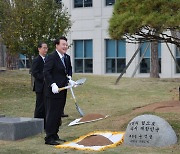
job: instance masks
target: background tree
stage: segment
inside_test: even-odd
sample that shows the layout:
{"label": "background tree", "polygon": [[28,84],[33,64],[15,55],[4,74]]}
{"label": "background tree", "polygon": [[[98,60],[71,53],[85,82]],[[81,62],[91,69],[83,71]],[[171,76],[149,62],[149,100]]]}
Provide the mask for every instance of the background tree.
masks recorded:
{"label": "background tree", "polygon": [[4,43],[7,47],[9,52],[13,54],[21,53],[27,55],[31,64],[32,60],[32,56],[34,56],[38,54],[37,50],[37,46],[38,42],[43,40],[47,42],[49,47],[49,51],[52,51],[53,45],[52,41],[56,38],[62,35],[66,35],[69,30],[71,26],[70,16],[65,8],[60,4],[53,0],[10,0],[12,1],[4,0],[0,0],[0,33],[2,37]]}
{"label": "background tree", "polygon": [[172,43],[176,45],[176,46],[180,46],[180,38],[174,36],[176,35],[171,35],[171,32],[179,33],[180,29],[180,0],[158,0],[154,1],[150,0],[139,0],[141,1],[133,0],[116,0],[112,17],[109,22],[110,22],[109,31],[110,36],[114,39],[120,39],[123,37],[125,37],[129,43],[130,42],[134,43],[148,41],[152,42],[151,45],[151,57],[154,57],[154,59],[151,58],[152,63],[151,68],[151,77],[155,77],[159,76],[157,66],[158,62],[157,53],[157,45],[156,45],[158,41]]}

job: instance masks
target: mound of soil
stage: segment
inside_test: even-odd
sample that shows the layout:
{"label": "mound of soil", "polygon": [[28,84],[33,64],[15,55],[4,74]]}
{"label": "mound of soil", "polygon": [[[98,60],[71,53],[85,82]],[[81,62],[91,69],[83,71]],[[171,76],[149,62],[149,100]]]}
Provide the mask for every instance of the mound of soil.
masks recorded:
{"label": "mound of soil", "polygon": [[180,111],[180,101],[175,101],[173,100],[171,101],[157,102],[152,104],[137,108],[134,109],[133,114],[135,111],[135,113],[139,112],[137,113],[142,112],[148,112],[146,111],[153,112],[174,112],[179,113]]}
{"label": "mound of soil", "polygon": [[84,122],[94,120],[101,118],[105,118],[105,116],[100,114],[88,114],[83,117],[82,118],[79,122]]}
{"label": "mound of soil", "polygon": [[169,101],[157,102],[147,105],[141,107],[137,107],[133,109],[133,111],[124,115],[118,116],[112,120],[112,125],[115,127],[120,127],[126,124],[127,124],[127,122],[134,118],[135,115],[139,114],[139,115],[144,113],[147,112],[166,113],[170,113],[168,112],[175,113],[180,113],[180,101],[171,100]]}
{"label": "mound of soil", "polygon": [[79,142],[77,142],[77,144],[87,146],[103,146],[112,144],[114,143],[107,138],[101,135],[92,135],[90,136],[89,136],[85,138]]}

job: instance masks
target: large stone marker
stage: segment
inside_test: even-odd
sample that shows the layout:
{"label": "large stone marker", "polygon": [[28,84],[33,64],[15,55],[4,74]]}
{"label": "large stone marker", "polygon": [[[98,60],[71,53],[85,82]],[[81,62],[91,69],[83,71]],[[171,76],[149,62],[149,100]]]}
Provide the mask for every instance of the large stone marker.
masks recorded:
{"label": "large stone marker", "polygon": [[22,139],[26,137],[32,136],[37,134],[43,132],[44,128],[44,121],[43,119],[31,118],[26,118],[22,117],[18,118],[2,117],[0,119],[0,140],[15,140]]}
{"label": "large stone marker", "polygon": [[128,145],[137,146],[151,146],[160,147],[172,145],[177,143],[177,137],[174,131],[167,121],[157,116],[153,115],[142,115],[134,118],[134,119],[130,121],[127,127],[124,139],[124,144]]}
{"label": "large stone marker", "polygon": [[5,115],[1,114],[0,113],[0,118],[3,117],[5,117]]}

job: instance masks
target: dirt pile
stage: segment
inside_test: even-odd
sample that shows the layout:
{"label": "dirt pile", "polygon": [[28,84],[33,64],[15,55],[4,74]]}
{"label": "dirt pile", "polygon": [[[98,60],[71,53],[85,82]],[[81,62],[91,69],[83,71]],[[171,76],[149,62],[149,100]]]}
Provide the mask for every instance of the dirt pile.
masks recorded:
{"label": "dirt pile", "polygon": [[148,112],[163,113],[169,113],[167,112],[174,113],[180,113],[180,101],[172,100],[168,100],[170,101],[157,102],[147,105],[139,107],[135,107],[132,112],[130,112],[124,115],[118,116],[116,118],[112,119],[112,125],[115,127],[120,127],[125,125],[129,121],[135,117],[133,116],[135,116],[146,113],[147,114]]}
{"label": "dirt pile", "polygon": [[79,122],[84,122],[94,120],[101,118],[105,118],[105,116],[100,114],[88,114],[83,117],[82,118]]}
{"label": "dirt pile", "polygon": [[175,101],[174,100],[170,101],[158,102],[152,104],[141,107],[134,108],[134,111],[131,113],[137,113],[146,112],[150,111],[148,112],[173,112],[177,113],[175,112],[179,113],[180,111],[180,101]]}
{"label": "dirt pile", "polygon": [[114,143],[107,138],[101,135],[93,135],[89,136],[85,138],[76,144],[87,146],[103,146],[112,144]]}

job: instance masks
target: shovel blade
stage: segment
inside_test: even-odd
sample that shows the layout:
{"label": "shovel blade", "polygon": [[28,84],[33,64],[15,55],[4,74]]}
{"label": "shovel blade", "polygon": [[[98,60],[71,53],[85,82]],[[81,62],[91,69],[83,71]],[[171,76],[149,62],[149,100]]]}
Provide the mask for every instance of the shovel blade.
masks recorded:
{"label": "shovel blade", "polygon": [[84,115],[84,113],[83,112],[77,104],[78,103],[75,103],[77,111],[78,111],[81,117],[85,116]]}
{"label": "shovel blade", "polygon": [[76,81],[77,85],[83,85],[85,83],[86,79],[87,78],[84,78],[80,79]]}

